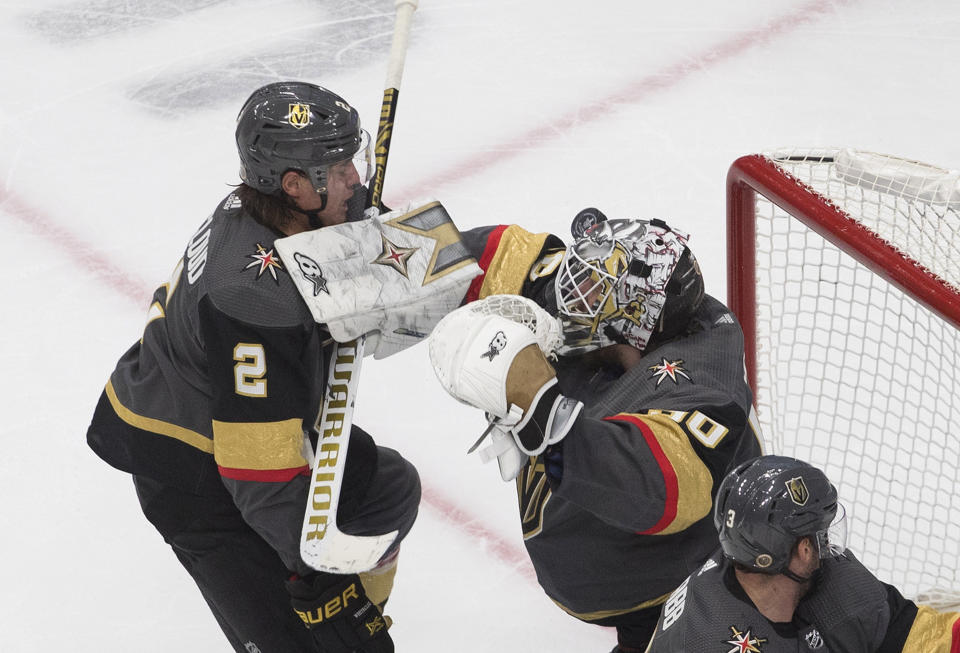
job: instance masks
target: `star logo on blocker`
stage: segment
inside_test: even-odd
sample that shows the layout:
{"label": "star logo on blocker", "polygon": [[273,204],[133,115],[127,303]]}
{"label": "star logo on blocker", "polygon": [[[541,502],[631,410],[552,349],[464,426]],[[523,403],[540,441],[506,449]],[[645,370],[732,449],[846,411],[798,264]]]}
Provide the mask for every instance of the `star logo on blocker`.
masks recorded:
{"label": "star logo on blocker", "polygon": [[274,249],[266,250],[261,244],[257,243],[257,253],[249,255],[249,257],[255,259],[243,269],[248,269],[259,266],[257,273],[257,278],[260,278],[264,272],[268,271],[275,282],[278,282],[276,269],[283,270],[282,264],[278,256],[274,254]]}
{"label": "star logo on blocker", "polygon": [[734,646],[726,652],[728,653],[761,653],[760,645],[766,641],[766,639],[752,637],[749,629],[744,633],[738,631],[736,627],[730,626],[734,638],[730,640],[726,640],[726,643]]}
{"label": "star logo on blocker", "polygon": [[407,264],[408,260],[419,248],[407,248],[398,246],[387,239],[385,235],[381,234],[383,248],[380,256],[371,263],[385,265],[392,267],[405,277],[408,277]]}
{"label": "star logo on blocker", "polygon": [[692,380],[681,366],[684,360],[668,361],[663,357],[661,364],[648,367],[654,374],[649,378],[657,378],[657,387],[668,377],[677,385],[679,382],[677,377],[680,376],[692,382]]}

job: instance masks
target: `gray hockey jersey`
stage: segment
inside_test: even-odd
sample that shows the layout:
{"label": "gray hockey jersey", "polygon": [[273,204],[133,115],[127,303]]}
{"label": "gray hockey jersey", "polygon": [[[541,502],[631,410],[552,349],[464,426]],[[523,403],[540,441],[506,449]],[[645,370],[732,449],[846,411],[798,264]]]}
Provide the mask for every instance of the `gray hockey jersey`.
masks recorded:
{"label": "gray hockey jersey", "polygon": [[[282,235],[257,222],[231,193],[201,225],[187,245],[169,281],[156,289],[143,335],[120,359],[102,394],[87,434],[88,443],[101,458],[119,469],[202,495],[225,485],[247,522],[272,545],[291,571],[310,572],[299,556],[299,539],[309,484],[309,467],[303,453],[305,435],[316,437],[315,424],[325,387],[331,340],[325,328],[315,322],[274,249],[273,241]],[[397,456],[390,456],[399,470],[394,477],[380,460],[380,469],[393,485],[382,490],[394,503],[377,507],[357,528],[374,534],[399,529],[404,536],[414,521],[419,499],[419,482],[410,465]],[[378,465],[378,450],[369,435],[355,427],[351,439],[339,516],[350,516],[353,496],[362,496]],[[351,533],[349,523],[340,527]]]}
{"label": "gray hockey jersey", "polygon": [[718,550],[703,567],[689,577],[666,602],[648,653],[809,653],[898,653],[910,651],[929,653],[951,653],[960,641],[952,635],[959,622],[957,613],[937,613],[924,605],[920,609],[891,586],[881,582],[859,562],[848,549],[841,557],[824,560],[812,590],[801,601],[790,623],[772,623],[761,614],[736,580],[733,567]]}
{"label": "gray hockey jersey", "polygon": [[666,343],[645,355],[641,362],[625,373],[589,367],[580,356],[560,360],[556,367],[562,392],[583,401],[586,408],[562,444],[562,466],[559,483],[545,483],[547,456],[534,458],[516,481],[526,546],[544,589],[563,609],[584,620],[597,620],[657,605],[715,550],[718,542],[711,515],[712,499],[719,482],[733,466],[762,453],[752,414],[752,394],[744,378],[742,332],[729,311],[721,302],[706,296],[697,315],[695,333]]}

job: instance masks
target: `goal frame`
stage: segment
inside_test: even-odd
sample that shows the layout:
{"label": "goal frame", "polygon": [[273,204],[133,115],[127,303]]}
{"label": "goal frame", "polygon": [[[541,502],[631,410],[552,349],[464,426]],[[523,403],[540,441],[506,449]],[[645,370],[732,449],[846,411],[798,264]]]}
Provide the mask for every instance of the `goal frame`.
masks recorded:
{"label": "goal frame", "polygon": [[844,211],[760,154],[752,154],[737,158],[730,167],[727,176],[727,303],[740,322],[744,334],[746,370],[755,398],[757,393],[756,372],[756,194],[760,194],[878,275],[897,287],[960,330],[960,294],[941,278],[900,251],[852,218]]}

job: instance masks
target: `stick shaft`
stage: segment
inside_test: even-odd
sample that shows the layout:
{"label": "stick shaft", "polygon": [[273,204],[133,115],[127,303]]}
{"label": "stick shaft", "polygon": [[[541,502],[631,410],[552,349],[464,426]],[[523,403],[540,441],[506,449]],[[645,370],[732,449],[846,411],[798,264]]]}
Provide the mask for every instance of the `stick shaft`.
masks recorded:
{"label": "stick shaft", "polygon": [[367,205],[380,207],[383,187],[398,99],[409,38],[409,33],[413,15],[419,0],[398,0],[395,24],[387,72],[375,147],[376,170],[369,189]]}
{"label": "stick shaft", "polygon": [[[387,551],[397,536],[397,531],[376,536],[353,536],[338,530],[336,517],[348,450],[356,391],[364,349],[364,336],[351,343],[335,344],[331,355],[329,376],[321,413],[319,438],[308,500],[301,532],[300,553],[305,562],[315,569],[333,573],[357,573],[372,568]],[[397,0],[397,12],[375,150],[376,171],[368,192],[368,206],[381,206],[380,202],[412,16],[419,0]],[[331,394],[334,387],[340,387],[338,395]],[[325,428],[328,423],[335,424],[335,428]]]}

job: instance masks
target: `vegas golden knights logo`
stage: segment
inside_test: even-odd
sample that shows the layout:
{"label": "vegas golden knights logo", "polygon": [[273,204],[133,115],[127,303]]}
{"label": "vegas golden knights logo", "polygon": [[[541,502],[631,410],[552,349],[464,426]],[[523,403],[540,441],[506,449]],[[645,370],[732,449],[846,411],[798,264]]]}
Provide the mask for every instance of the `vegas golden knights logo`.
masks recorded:
{"label": "vegas golden knights logo", "polygon": [[298,129],[302,129],[310,124],[310,109],[308,105],[299,103],[289,104],[288,121],[294,127]]}
{"label": "vegas golden knights logo", "polygon": [[801,506],[805,505],[809,497],[809,492],[802,477],[796,477],[784,482],[794,503]]}
{"label": "vegas golden knights logo", "polygon": [[547,483],[544,463],[539,459],[534,463],[528,464],[517,477],[516,483],[524,540],[532,538],[541,532],[543,521],[543,513],[545,506],[551,495],[551,491]]}

